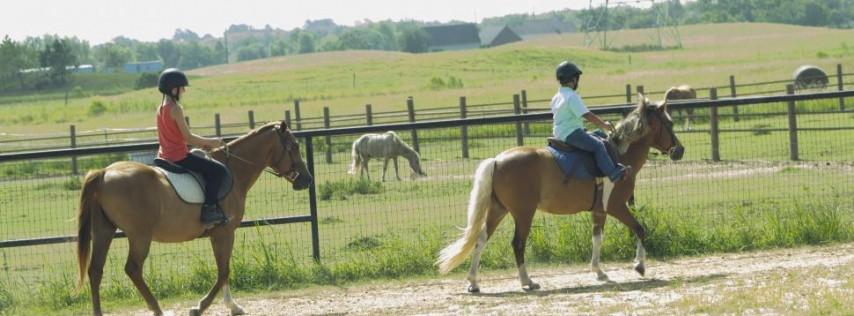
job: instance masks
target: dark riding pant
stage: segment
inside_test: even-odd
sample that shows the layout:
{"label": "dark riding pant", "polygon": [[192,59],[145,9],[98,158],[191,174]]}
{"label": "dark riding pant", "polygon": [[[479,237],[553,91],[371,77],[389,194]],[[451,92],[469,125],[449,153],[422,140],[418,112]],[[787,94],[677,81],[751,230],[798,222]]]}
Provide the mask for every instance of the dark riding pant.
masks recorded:
{"label": "dark riding pant", "polygon": [[188,154],[187,157],[174,163],[188,169],[200,173],[203,177],[206,183],[205,190],[205,204],[213,205],[217,203],[217,191],[227,171],[224,165],[217,162],[199,157],[192,154]]}
{"label": "dark riding pant", "polygon": [[623,177],[623,169],[612,160],[608,154],[604,142],[600,139],[589,134],[583,129],[579,128],[572,132],[565,140],[566,143],[585,151],[593,153],[598,168],[614,182]]}

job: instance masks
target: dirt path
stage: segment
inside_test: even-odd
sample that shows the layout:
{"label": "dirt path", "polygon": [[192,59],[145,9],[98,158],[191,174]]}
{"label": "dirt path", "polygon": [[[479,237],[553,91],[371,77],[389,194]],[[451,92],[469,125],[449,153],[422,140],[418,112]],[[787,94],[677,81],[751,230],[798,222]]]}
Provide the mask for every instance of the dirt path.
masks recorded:
{"label": "dirt path", "polygon": [[[612,282],[600,282],[582,265],[550,267],[534,264],[529,268],[532,279],[543,286],[540,291],[524,292],[520,288],[514,271],[484,272],[480,285],[483,293],[472,295],[465,292],[466,282],[462,273],[439,279],[400,281],[343,287],[326,287],[266,294],[252,297],[236,293],[239,301],[251,315],[450,315],[469,314],[484,315],[640,314],[645,315],[697,313],[706,314],[734,313],[739,314],[847,314],[854,309],[854,244],[837,245],[687,258],[668,261],[649,261],[647,277],[641,277],[632,271],[628,263],[605,262],[604,267]],[[228,315],[228,310],[218,302],[207,315]],[[194,303],[189,302],[176,306],[167,306],[182,314]]]}

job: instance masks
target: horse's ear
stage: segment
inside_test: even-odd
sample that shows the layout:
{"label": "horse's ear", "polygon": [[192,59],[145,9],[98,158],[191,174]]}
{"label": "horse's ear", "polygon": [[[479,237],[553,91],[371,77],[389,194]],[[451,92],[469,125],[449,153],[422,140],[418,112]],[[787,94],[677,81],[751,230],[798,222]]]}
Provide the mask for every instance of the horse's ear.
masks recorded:
{"label": "horse's ear", "polygon": [[648,102],[648,101],[645,96],[641,93],[639,91],[638,96],[638,106],[639,112],[643,113],[646,109]]}
{"label": "horse's ear", "polygon": [[283,120],[281,122],[280,120],[279,128],[283,131],[287,130],[288,129],[287,122]]}

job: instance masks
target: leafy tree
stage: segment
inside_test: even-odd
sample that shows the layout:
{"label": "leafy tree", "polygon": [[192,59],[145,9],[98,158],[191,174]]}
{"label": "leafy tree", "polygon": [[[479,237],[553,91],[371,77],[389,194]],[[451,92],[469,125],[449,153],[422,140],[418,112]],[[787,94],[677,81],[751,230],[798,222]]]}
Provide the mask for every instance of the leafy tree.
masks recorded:
{"label": "leafy tree", "polygon": [[401,49],[406,52],[414,53],[418,53],[427,52],[429,45],[429,35],[423,30],[419,28],[411,27],[402,31],[399,40]]}
{"label": "leafy tree", "polygon": [[315,47],[315,41],[314,37],[311,33],[307,32],[300,32],[299,39],[299,49],[298,51],[300,54],[311,53],[315,52],[316,48]]}
{"label": "leafy tree", "polygon": [[118,71],[127,63],[132,60],[132,54],[128,48],[112,43],[106,43],[95,47],[95,52],[96,58],[102,62],[104,68],[113,71]]}
{"label": "leafy tree", "polygon": [[136,61],[151,61],[159,59],[158,51],[158,47],[157,43],[140,43],[135,46],[134,52],[134,56]]}
{"label": "leafy tree", "polygon": [[340,36],[338,41],[340,50],[360,50],[381,49],[383,45],[383,35],[376,31],[365,28],[354,28],[345,32]]}
{"label": "leafy tree", "polygon": [[168,68],[177,67],[181,57],[180,52],[177,46],[173,41],[162,39],[157,43],[158,54],[163,62],[164,63],[164,67]]}
{"label": "leafy tree", "polygon": [[54,39],[53,43],[48,46],[40,55],[40,62],[42,66],[50,68],[49,74],[51,82],[56,85],[66,84],[69,71],[66,67],[69,66],[75,66],[77,62],[76,57],[72,52],[70,47],[64,40]]}

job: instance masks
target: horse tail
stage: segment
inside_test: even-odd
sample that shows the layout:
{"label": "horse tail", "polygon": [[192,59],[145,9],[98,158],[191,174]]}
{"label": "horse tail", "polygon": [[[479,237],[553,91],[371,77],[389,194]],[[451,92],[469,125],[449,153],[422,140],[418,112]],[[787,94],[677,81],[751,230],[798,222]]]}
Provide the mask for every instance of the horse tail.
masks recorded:
{"label": "horse tail", "polygon": [[485,225],[488,212],[492,204],[493,184],[493,176],[496,163],[495,158],[489,158],[480,163],[475,173],[474,181],[467,212],[468,216],[467,225],[460,238],[442,250],[436,263],[441,274],[446,274],[456,267],[461,264],[476,245],[479,236]]}
{"label": "horse tail", "polygon": [[352,158],[352,163],[350,168],[348,172],[350,174],[356,174],[361,166],[361,156],[359,153],[357,148],[360,143],[361,139],[361,138],[355,141],[352,145],[352,150],[351,154]]}
{"label": "horse tail", "polygon": [[81,286],[86,276],[90,257],[91,239],[92,223],[93,213],[102,211],[100,206],[96,200],[99,191],[103,182],[104,173],[104,169],[90,171],[86,176],[82,188],[78,218],[77,255],[79,270],[79,275],[78,286]]}

